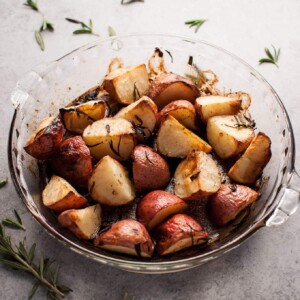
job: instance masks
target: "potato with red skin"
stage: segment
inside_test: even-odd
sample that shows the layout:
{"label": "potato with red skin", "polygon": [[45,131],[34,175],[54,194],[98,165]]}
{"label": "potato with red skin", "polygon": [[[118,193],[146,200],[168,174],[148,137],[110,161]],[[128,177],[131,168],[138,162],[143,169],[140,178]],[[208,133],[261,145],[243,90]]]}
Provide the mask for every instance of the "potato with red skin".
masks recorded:
{"label": "potato with red skin", "polygon": [[157,190],[151,192],[144,196],[138,204],[136,211],[137,218],[139,222],[141,222],[150,232],[154,228],[160,224],[165,220],[171,215],[184,211],[188,206],[183,200],[176,196],[165,191]]}
{"label": "potato with red skin", "polygon": [[208,238],[208,234],[196,220],[189,216],[184,214],[176,214],[157,228],[154,233],[157,243],[157,252],[160,256],[171,254],[190,247],[202,244],[206,242]]}
{"label": "potato with red skin", "polygon": [[159,127],[162,117],[168,114],[172,116],[183,125],[187,128],[191,130],[197,130],[197,124],[196,111],[192,103],[186,100],[177,100],[171,102],[162,109],[157,115],[157,124]]}
{"label": "potato with red skin", "polygon": [[196,85],[189,79],[176,74],[171,73],[167,73],[159,76],[151,83],[147,96],[149,96],[157,105],[160,110],[165,106],[171,102],[175,100],[187,100],[194,104],[196,98],[200,96],[200,92]]}
{"label": "potato with red skin", "polygon": [[59,146],[57,153],[52,157],[50,162],[55,174],[57,174],[65,179],[72,184],[76,186],[86,186],[88,179],[92,172],[92,161],[88,147],[85,144],[81,136],[77,136],[66,139]]}
{"label": "potato with red skin", "polygon": [[230,184],[222,184],[221,188],[215,194],[211,196],[208,203],[209,213],[212,220],[215,225],[219,227],[223,226],[233,219],[244,209],[252,203],[256,201],[259,197],[259,193],[248,187],[242,185]]}
{"label": "potato with red skin", "polygon": [[133,175],[134,185],[137,190],[141,190],[157,189],[165,187],[169,183],[170,179],[170,173],[168,165],[166,161],[157,153],[151,148],[147,146],[143,145],[139,145],[134,148],[133,154]]}
{"label": "potato with red skin", "polygon": [[24,147],[24,149],[27,153],[35,158],[40,160],[44,160],[49,158],[55,153],[58,148],[58,146],[62,140],[64,132],[63,126],[59,118],[52,117],[48,117],[42,121],[38,127],[33,133],[27,141]]}
{"label": "potato with red skin", "polygon": [[94,245],[102,249],[134,256],[149,258],[153,255],[154,245],[150,236],[145,227],[139,222],[132,219],[126,219],[117,222],[112,225],[109,229],[99,234],[94,241]]}

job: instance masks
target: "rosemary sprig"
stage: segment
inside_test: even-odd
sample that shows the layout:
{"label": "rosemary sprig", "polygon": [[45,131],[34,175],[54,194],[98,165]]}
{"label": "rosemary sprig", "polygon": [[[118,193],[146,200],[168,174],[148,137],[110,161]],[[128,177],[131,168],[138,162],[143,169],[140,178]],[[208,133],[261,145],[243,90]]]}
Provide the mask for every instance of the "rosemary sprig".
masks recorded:
{"label": "rosemary sprig", "polygon": [[95,33],[93,30],[93,23],[91,18],[89,21],[89,25],[85,24],[84,22],[69,18],[65,18],[67,21],[76,24],[80,24],[81,26],[81,28],[74,31],[73,30],[73,34],[92,34],[96,36],[99,36],[99,34]]}
{"label": "rosemary sprig", "polygon": [[36,244],[34,244],[28,249],[26,243],[26,238],[24,238],[22,242],[20,242],[18,246],[13,246],[11,241],[11,237],[7,235],[2,225],[0,225],[0,255],[1,253],[0,261],[5,265],[12,267],[13,269],[23,271],[33,276],[36,280],[32,288],[29,293],[29,299],[31,299],[39,287],[42,286],[47,289],[47,297],[54,299],[59,299],[64,298],[65,294],[72,291],[70,288],[65,286],[58,283],[58,277],[59,269],[58,267],[54,270],[50,267],[52,263],[48,258],[41,256],[40,263],[36,264],[34,260],[36,249]]}
{"label": "rosemary sprig", "polygon": [[137,2],[141,2],[143,3],[146,1],[142,0],[126,0],[128,1],[124,0],[121,0],[121,5],[125,5],[130,4]]}
{"label": "rosemary sprig", "polygon": [[197,33],[199,29],[206,21],[205,19],[199,19],[195,20],[190,20],[185,22],[185,25],[189,25],[189,28],[195,27],[195,33]]}
{"label": "rosemary sprig", "polygon": [[270,63],[276,65],[278,68],[278,64],[277,63],[279,58],[280,52],[280,48],[276,49],[272,44],[273,51],[273,55],[270,50],[271,49],[266,48],[264,49],[267,56],[266,58],[263,58],[259,60],[259,64],[268,63]]}
{"label": "rosemary sprig", "polygon": [[0,188],[4,187],[7,183],[8,181],[8,177],[4,177],[6,178],[0,180]]}
{"label": "rosemary sprig", "polygon": [[36,11],[40,11],[39,10],[38,6],[37,1],[35,2],[32,0],[27,0],[25,4],[24,2],[23,5],[27,6]]}
{"label": "rosemary sprig", "polygon": [[108,26],[108,33],[110,37],[115,36],[116,36],[116,31],[110,26]]}
{"label": "rosemary sprig", "polygon": [[15,209],[14,211],[15,217],[16,219],[9,218],[5,218],[2,222],[3,225],[8,227],[12,227],[17,229],[21,229],[25,231],[26,230],[18,213]]}
{"label": "rosemary sprig", "polygon": [[36,41],[40,47],[40,48],[43,52],[45,50],[45,46],[44,41],[42,34],[43,31],[48,31],[53,32],[54,30],[54,25],[50,22],[48,20],[44,19],[39,29],[35,31],[35,37]]}

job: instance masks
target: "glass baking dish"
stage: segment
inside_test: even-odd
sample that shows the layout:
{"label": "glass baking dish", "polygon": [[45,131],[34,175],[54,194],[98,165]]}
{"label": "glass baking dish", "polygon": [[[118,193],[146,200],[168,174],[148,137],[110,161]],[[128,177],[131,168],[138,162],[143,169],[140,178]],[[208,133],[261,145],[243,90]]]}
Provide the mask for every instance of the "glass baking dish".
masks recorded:
{"label": "glass baking dish", "polygon": [[[11,98],[15,111],[11,125],[8,146],[8,154],[10,170],[16,189],[29,210],[36,219],[49,233],[71,249],[96,261],[129,271],[145,273],[165,273],[179,271],[195,267],[211,260],[227,252],[236,247],[262,227],[268,227],[282,224],[296,211],[299,204],[300,179],[294,168],[295,147],[292,128],[286,111],[280,99],[274,90],[260,74],[243,61],[229,52],[205,42],[182,37],[162,35],[135,35],[120,37],[114,37],[87,44],[55,61],[37,66],[18,82]],[[193,56],[194,62],[203,69],[211,69],[217,74],[220,80],[217,88],[250,93],[252,97],[251,113],[259,130],[266,133],[272,139],[272,157],[263,174],[267,182],[263,186],[261,199],[249,210],[247,215],[238,226],[217,233],[218,238],[204,247],[199,247],[165,258],[155,258],[148,260],[103,251],[95,248],[92,244],[81,241],[59,226],[53,214],[41,204],[41,186],[38,162],[26,153],[22,147],[41,119],[49,115],[56,115],[59,108],[66,105],[79,95],[99,83],[103,78],[112,59],[118,56],[128,66],[147,62],[157,46],[165,52],[165,60],[168,70],[183,75],[185,73],[189,56]]]}

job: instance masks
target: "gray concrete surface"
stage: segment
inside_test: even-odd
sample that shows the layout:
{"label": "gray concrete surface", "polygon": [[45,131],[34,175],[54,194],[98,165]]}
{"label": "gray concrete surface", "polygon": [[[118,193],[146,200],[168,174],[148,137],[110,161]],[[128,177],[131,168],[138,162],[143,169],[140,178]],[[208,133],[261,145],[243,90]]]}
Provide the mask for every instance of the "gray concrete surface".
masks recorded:
{"label": "gray concrete surface", "polygon": [[[40,26],[41,16],[22,5],[24,0],[0,0],[0,114],[1,118],[0,143],[0,177],[9,175],[6,151],[9,127],[13,112],[13,108],[9,101],[10,94],[17,80],[35,65],[55,59],[77,47],[97,38],[89,35],[73,36],[74,25],[66,22],[64,17],[71,17],[83,20],[93,19],[95,28],[103,37],[107,36],[107,26],[111,25],[119,35],[140,32],[157,32],[175,34],[202,39],[218,45],[236,54],[248,62],[266,77],[281,97],[288,111],[295,130],[297,147],[299,147],[300,124],[299,120],[300,38],[300,2],[296,0],[246,0],[185,1],[165,0],[147,0],[143,3],[121,6],[119,0],[89,0],[39,1],[41,9],[55,25],[55,33],[45,33],[46,51],[41,52],[35,42],[32,31]],[[39,250],[54,258],[62,265],[61,280],[72,287],[75,291],[66,299],[122,299],[125,291],[139,299],[300,299],[300,251],[299,236],[300,228],[299,211],[280,227],[262,230],[237,249],[210,263],[198,268],[180,273],[157,276],[133,274],[97,264],[68,250],[48,235],[26,210],[10,179],[7,186],[0,190],[0,219],[9,215],[16,207],[21,214],[27,229],[26,233],[28,241],[36,241]],[[33,281],[20,273],[11,270],[0,265],[0,299],[25,299]],[[257,60],[262,57],[264,47],[273,44],[282,50],[278,69],[272,65],[258,66]],[[196,34],[184,24],[185,20],[202,18],[209,19]],[[46,296],[43,291],[38,291],[34,299],[42,299]],[[23,232],[13,231],[14,239],[18,240],[22,236]],[[296,166],[300,171],[299,150],[296,157]]]}

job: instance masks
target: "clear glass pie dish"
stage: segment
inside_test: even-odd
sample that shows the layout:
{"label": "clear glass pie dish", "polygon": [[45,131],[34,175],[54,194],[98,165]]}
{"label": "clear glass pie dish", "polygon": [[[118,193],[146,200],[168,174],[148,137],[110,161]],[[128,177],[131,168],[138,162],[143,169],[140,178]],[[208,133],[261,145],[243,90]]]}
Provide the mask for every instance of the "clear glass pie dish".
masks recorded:
{"label": "clear glass pie dish", "polygon": [[[98,262],[130,271],[145,273],[165,273],[179,271],[195,267],[211,260],[235,248],[261,228],[283,224],[299,205],[300,179],[294,168],[295,149],[293,131],[286,111],[276,92],[260,74],[242,60],[222,49],[204,42],[175,36],[157,35],[131,35],[133,36],[115,37],[97,41],[84,46],[55,61],[37,66],[18,82],[11,98],[15,111],[11,125],[8,146],[8,154],[10,170],[16,189],[29,210],[36,219],[49,233],[71,249]],[[66,230],[60,227],[54,215],[41,204],[41,192],[40,167],[37,161],[26,153],[23,148],[27,139],[42,119],[49,115],[56,115],[59,108],[65,106],[82,93],[99,83],[106,74],[108,65],[113,58],[118,57],[128,66],[147,62],[156,47],[172,55],[165,55],[166,67],[173,72],[184,76],[189,56],[193,56],[194,62],[203,69],[211,69],[217,74],[220,80],[217,88],[248,92],[253,97],[250,111],[256,122],[258,128],[272,139],[272,157],[264,172],[264,178],[268,178],[267,183],[262,186],[262,195],[258,202],[251,208],[238,226],[211,235],[219,237],[204,247],[200,247],[165,258],[156,257],[150,260],[111,253],[95,248],[92,244],[81,241]]]}

